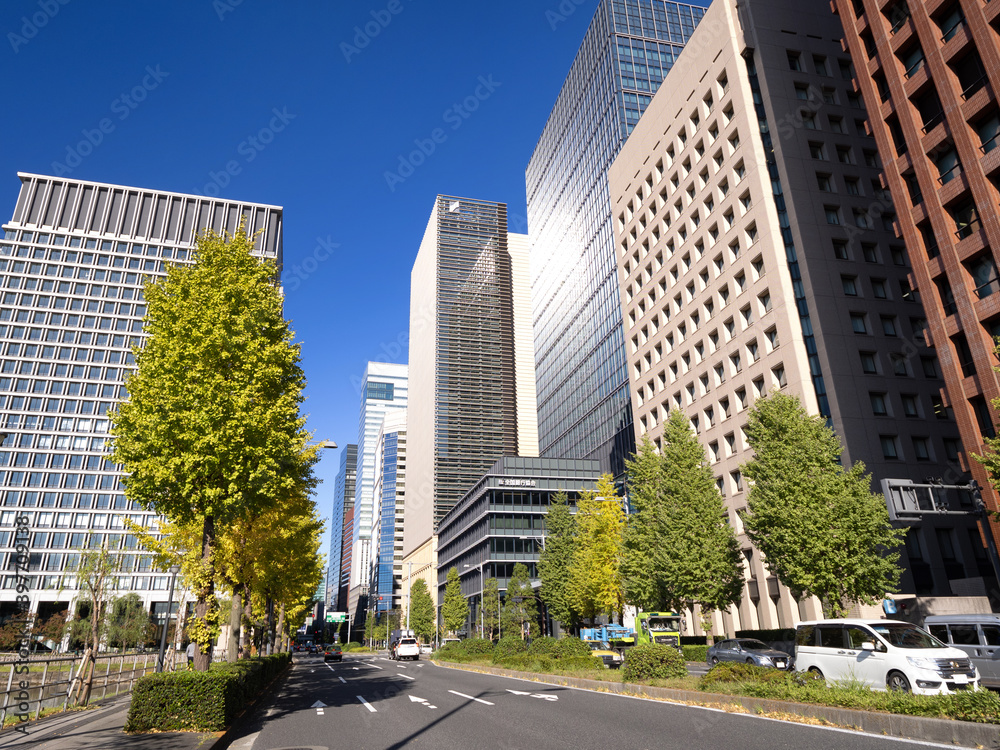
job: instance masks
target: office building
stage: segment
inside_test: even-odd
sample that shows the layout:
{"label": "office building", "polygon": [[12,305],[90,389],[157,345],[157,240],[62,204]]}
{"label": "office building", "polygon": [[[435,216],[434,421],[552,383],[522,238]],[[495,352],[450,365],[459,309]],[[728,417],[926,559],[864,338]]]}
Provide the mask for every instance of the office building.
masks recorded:
{"label": "office building", "polygon": [[[884,184],[895,200],[897,230],[909,253],[911,277],[927,311],[929,339],[938,354],[947,397],[940,407],[955,416],[963,446],[949,445],[947,456],[952,465],[942,476],[951,484],[969,471],[983,488],[983,498],[994,513],[1000,506],[985,469],[970,456],[985,452],[984,438],[995,436],[996,412],[991,405],[1000,395],[994,350],[1000,330],[1000,287],[997,270],[1000,247],[997,194],[1000,183],[1000,108],[998,104],[1000,5],[976,0],[951,0],[926,3],[839,1],[834,4],[844,30],[845,47],[853,58],[857,88],[868,105],[873,135],[884,165]],[[1000,529],[994,521],[994,537]]]}
{"label": "office building", "polygon": [[408,475],[405,502],[404,556],[425,545],[435,532],[437,523],[499,457],[538,452],[533,389],[517,387],[531,378],[532,356],[525,288],[528,258],[526,237],[508,234],[506,204],[440,195],[436,199],[411,275],[410,349],[409,354],[411,396],[408,415]]}
{"label": "office building", "polygon": [[374,551],[371,578],[369,608],[379,612],[400,609],[403,592],[401,588],[404,514],[404,494],[406,482],[406,410],[396,410],[386,416],[376,441],[374,499],[376,511],[372,534]]}
{"label": "office building", "polygon": [[108,413],[125,396],[124,379],[133,364],[131,345],[143,339],[143,280],[163,276],[168,263],[189,263],[196,233],[205,228],[234,233],[244,218],[248,235],[261,231],[255,243],[258,254],[282,264],[282,211],[281,207],[20,173],[21,191],[0,245],[0,398],[4,438],[0,451],[0,559],[5,574],[0,592],[0,620],[17,610],[12,542],[15,515],[27,516],[30,526],[28,574],[31,609],[42,618],[66,608],[79,595],[73,576],[63,573],[81,548],[103,544],[123,548],[125,557],[116,588],[119,593],[136,593],[155,614],[165,613],[170,575],[155,568],[153,558],[124,527],[125,518],[156,533],[159,517],[125,498],[118,470],[104,459],[109,426]]}
{"label": "office building", "polygon": [[505,457],[498,460],[445,516],[440,525],[438,539],[438,573],[435,585],[438,600],[443,602],[448,570],[453,567],[459,571],[463,594],[471,601],[468,630],[471,635],[478,625],[483,586],[487,578],[496,578],[502,596],[506,590],[515,564],[520,562],[528,566],[531,578],[538,581],[537,560],[545,540],[545,516],[555,494],[564,491],[573,506],[583,490],[595,490],[602,471],[598,460],[527,457]]}
{"label": "office building", "polygon": [[531,285],[537,389],[539,448],[542,456],[597,459],[616,477],[624,472],[624,460],[635,450],[606,172],[705,11],[703,7],[659,0],[601,0],[526,168],[527,213],[532,249]]}
{"label": "office building", "polygon": [[375,512],[374,490],[376,467],[376,451],[379,433],[386,416],[394,412],[405,413],[407,406],[408,380],[408,365],[376,362],[368,362],[363,376],[359,384],[361,399],[356,467],[355,499],[353,512],[348,609],[356,623],[364,623],[357,615],[365,610],[373,560],[372,529]]}
{"label": "office building", "polygon": [[[845,444],[844,465],[862,460],[873,475],[873,491],[882,478],[923,479],[943,475],[959,431],[940,399],[941,378],[936,353],[923,336],[928,322],[910,285],[906,249],[893,233],[893,208],[880,184],[875,141],[867,134],[864,108],[851,83],[850,62],[837,43],[840,25],[823,3],[786,0],[714,1],[609,172],[635,431],[658,442],[669,410],[683,409],[702,443],[744,548],[747,585],[742,604],[716,622],[729,633],[746,628],[788,627],[820,612],[817,601],[797,602],[769,571],[744,534],[740,513],[746,508],[746,488],[739,466],[752,457],[743,431],[753,402],[776,388],[799,397],[808,412],[825,416]],[[925,594],[982,593],[988,566],[972,519],[955,516],[946,528],[929,520],[912,527],[906,543],[902,592]]]}
{"label": "office building", "polygon": [[328,608],[332,611],[346,611],[348,586],[350,571],[351,549],[357,461],[357,444],[348,444],[341,453],[339,470],[335,480],[333,510],[331,518],[331,536],[327,585]]}

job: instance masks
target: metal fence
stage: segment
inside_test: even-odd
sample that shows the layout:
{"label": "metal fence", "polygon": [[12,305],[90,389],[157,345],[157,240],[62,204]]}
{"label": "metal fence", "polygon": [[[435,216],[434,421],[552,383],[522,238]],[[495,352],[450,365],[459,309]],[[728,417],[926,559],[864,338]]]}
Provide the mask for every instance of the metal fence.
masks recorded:
{"label": "metal fence", "polygon": [[[0,684],[5,685],[0,704],[0,728],[9,716],[27,715],[36,720],[45,708],[67,708],[80,658],[75,656],[32,658],[19,661],[13,653],[10,659],[0,660]],[[114,654],[99,654],[96,658],[90,696],[91,702],[130,692],[137,678],[154,671],[158,653],[151,651]],[[166,662],[168,670],[173,660],[169,658]]]}

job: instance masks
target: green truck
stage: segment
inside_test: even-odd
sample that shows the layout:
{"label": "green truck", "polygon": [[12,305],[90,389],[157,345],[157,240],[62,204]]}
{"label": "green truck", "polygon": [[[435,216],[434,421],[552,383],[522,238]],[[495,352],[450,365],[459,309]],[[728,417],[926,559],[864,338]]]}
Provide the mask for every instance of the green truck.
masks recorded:
{"label": "green truck", "polygon": [[657,643],[667,645],[681,650],[680,633],[684,626],[682,615],[676,612],[641,612],[636,615],[635,627],[636,631],[635,640],[636,645],[647,643]]}

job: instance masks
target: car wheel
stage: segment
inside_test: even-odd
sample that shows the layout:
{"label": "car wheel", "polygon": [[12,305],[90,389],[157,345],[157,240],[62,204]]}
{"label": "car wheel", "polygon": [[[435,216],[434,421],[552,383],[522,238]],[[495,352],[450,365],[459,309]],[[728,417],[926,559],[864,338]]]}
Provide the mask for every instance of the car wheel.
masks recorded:
{"label": "car wheel", "polygon": [[745,663],[751,665],[752,665],[755,663],[753,659],[751,658],[747,658]]}
{"label": "car wheel", "polygon": [[887,676],[886,683],[887,689],[891,691],[910,692],[911,688],[910,682],[904,674],[898,671],[893,671]]}
{"label": "car wheel", "polygon": [[719,664],[719,658],[716,656],[712,656],[710,660],[711,665],[714,666]]}
{"label": "car wheel", "polygon": [[819,668],[815,667],[809,667],[808,672],[817,676],[825,679],[823,674]]}

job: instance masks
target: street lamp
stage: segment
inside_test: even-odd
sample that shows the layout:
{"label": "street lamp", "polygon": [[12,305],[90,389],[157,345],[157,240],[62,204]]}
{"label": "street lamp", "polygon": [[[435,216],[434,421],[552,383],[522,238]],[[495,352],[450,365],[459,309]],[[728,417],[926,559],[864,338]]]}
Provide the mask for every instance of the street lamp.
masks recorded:
{"label": "street lamp", "polygon": [[168,604],[161,639],[157,664],[155,671],[159,673],[164,671],[164,661],[167,635],[167,631],[169,627],[175,581],[177,574],[180,570],[180,566],[174,565],[168,569],[171,574],[168,597]]}
{"label": "street lamp", "polygon": [[484,580],[483,567],[484,563],[481,562],[478,566],[472,566],[467,564],[463,564],[463,568],[478,567],[480,575],[480,601],[479,605],[480,613],[480,637],[484,638],[483,606],[484,600]]}

